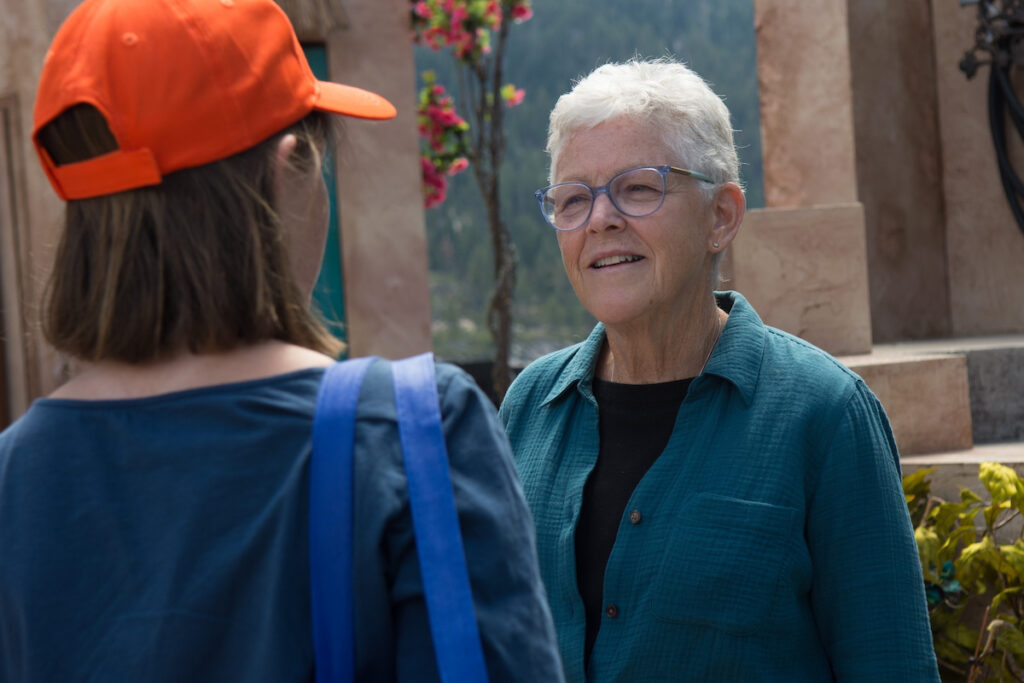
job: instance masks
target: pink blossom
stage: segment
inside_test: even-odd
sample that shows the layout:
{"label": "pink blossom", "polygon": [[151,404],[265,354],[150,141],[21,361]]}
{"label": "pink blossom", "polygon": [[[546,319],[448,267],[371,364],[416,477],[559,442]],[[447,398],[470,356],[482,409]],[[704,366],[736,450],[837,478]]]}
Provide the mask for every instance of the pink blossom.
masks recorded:
{"label": "pink blossom", "polygon": [[447,181],[442,177],[439,184],[431,184],[424,187],[425,199],[425,208],[433,208],[443,203],[446,197]]}
{"label": "pink blossom", "polygon": [[427,2],[422,0],[415,3],[414,8],[415,13],[420,17],[425,19],[429,19],[431,14],[430,9]]}
{"label": "pink blossom", "polygon": [[468,160],[464,157],[459,157],[452,163],[448,171],[448,175],[454,175],[465,170],[469,164]]}
{"label": "pink blossom", "polygon": [[523,100],[525,96],[525,90],[520,88],[521,89],[515,89],[507,96],[503,92],[503,98],[507,107],[511,108],[520,104]]}
{"label": "pink blossom", "polygon": [[455,112],[449,111],[444,113],[443,117],[439,118],[438,121],[441,125],[448,127],[453,127],[459,125],[463,120]]}
{"label": "pink blossom", "polygon": [[512,17],[517,22],[523,22],[529,20],[533,15],[532,9],[527,4],[520,4],[514,6],[512,9]]}

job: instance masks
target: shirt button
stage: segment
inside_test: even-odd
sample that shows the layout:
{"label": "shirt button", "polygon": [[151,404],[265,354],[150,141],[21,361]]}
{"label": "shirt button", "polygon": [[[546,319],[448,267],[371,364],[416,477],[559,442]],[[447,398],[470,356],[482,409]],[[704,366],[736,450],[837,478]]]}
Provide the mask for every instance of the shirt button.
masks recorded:
{"label": "shirt button", "polygon": [[634,509],[630,512],[629,517],[629,521],[634,525],[638,524],[642,521],[643,517],[639,510]]}
{"label": "shirt button", "polygon": [[619,611],[618,607],[614,604],[610,604],[605,608],[605,612],[608,617],[614,619],[618,617]]}

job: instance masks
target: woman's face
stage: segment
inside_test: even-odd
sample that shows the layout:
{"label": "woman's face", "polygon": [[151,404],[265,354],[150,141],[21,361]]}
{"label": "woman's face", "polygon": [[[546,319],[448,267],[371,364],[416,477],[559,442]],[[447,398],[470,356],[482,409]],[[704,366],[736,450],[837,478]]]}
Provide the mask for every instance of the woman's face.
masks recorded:
{"label": "woman's face", "polygon": [[[666,194],[663,205],[653,214],[639,218],[628,217],[616,210],[606,195],[598,195],[588,224],[574,231],[556,233],[565,270],[581,303],[595,317],[609,326],[652,323],[682,317],[711,292],[712,232],[715,220],[714,209],[703,200],[697,179],[670,172],[666,180]],[[675,159],[651,126],[625,119],[616,119],[570,135],[557,160],[553,182],[579,181],[598,188],[622,171],[642,166],[677,165],[683,160]]]}

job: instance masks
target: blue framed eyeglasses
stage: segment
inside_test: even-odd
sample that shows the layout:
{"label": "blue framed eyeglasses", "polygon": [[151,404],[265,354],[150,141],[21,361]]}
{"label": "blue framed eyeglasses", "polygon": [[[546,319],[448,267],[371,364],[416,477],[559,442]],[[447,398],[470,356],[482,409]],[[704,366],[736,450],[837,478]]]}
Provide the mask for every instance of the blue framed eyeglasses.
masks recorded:
{"label": "blue framed eyeglasses", "polygon": [[655,213],[662,205],[666,194],[667,176],[670,172],[692,177],[703,182],[714,184],[714,180],[707,174],[666,165],[629,169],[614,176],[606,185],[595,188],[581,182],[569,182],[556,184],[536,191],[535,195],[540,205],[541,212],[548,224],[558,231],[572,231],[580,228],[588,223],[598,195],[604,193],[619,212],[630,217],[642,217]]}

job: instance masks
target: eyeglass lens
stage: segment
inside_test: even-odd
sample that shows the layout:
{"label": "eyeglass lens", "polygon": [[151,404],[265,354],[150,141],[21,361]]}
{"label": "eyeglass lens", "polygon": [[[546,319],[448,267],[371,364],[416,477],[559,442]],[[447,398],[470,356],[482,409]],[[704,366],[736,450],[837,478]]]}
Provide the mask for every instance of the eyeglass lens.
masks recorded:
{"label": "eyeglass lens", "polygon": [[[665,194],[665,178],[658,170],[653,168],[641,168],[628,171],[613,178],[607,187],[607,191],[614,206],[625,215],[633,217],[647,216],[660,208]],[[542,206],[545,216],[552,225],[561,230],[573,230],[583,225],[589,218],[595,198],[604,188],[592,189],[584,183],[563,183],[550,188],[544,193]]]}

